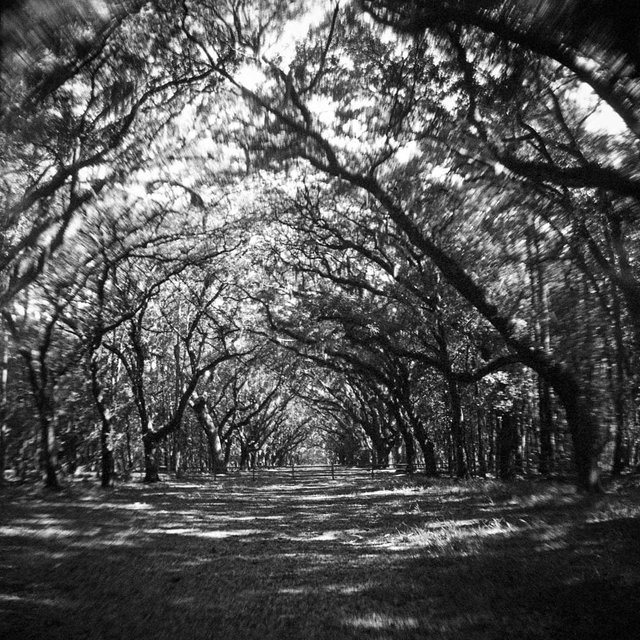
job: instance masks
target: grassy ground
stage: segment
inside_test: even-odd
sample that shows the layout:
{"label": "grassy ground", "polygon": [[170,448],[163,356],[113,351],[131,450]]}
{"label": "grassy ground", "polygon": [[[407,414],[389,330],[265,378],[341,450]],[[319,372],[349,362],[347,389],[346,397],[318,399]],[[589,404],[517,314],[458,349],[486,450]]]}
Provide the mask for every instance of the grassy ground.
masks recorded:
{"label": "grassy ground", "polygon": [[507,485],[495,482],[410,481],[381,474],[373,480],[362,474],[336,480],[289,479],[264,472],[255,483],[250,477],[161,483],[157,485],[128,484],[105,492],[91,484],[76,484],[55,495],[30,487],[7,487],[0,492],[0,639],[93,639],[305,639],[525,639],[636,640],[640,635],[640,489],[631,483],[597,499],[577,495],[569,485],[523,482]]}

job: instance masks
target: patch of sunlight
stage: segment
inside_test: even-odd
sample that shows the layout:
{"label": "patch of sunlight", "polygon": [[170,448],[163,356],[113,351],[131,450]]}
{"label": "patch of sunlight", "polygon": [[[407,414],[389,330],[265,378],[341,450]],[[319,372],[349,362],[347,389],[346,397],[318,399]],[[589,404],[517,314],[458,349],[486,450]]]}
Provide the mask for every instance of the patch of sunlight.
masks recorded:
{"label": "patch of sunlight", "polygon": [[417,493],[425,493],[425,487],[413,486],[405,486],[391,489],[378,489],[367,491],[359,491],[355,494],[359,497],[364,496],[396,496],[413,495]]}
{"label": "patch of sunlight", "polygon": [[519,528],[503,519],[494,518],[488,521],[483,521],[475,519],[451,522],[443,521],[428,523],[418,526],[411,527],[385,539],[380,545],[395,550],[417,547],[426,548],[442,551],[453,551],[457,553],[465,552],[470,544],[491,536],[504,536],[509,535]]}
{"label": "patch of sunlight", "polygon": [[362,541],[370,537],[369,532],[360,528],[352,528],[348,529],[343,529],[342,532],[343,536],[351,537],[353,540],[348,543],[351,544],[358,544]]}
{"label": "patch of sunlight", "polygon": [[543,530],[538,533],[535,537],[538,541],[546,542],[548,541],[555,540],[566,535],[568,529],[564,526],[555,526],[553,527],[549,526]]}
{"label": "patch of sunlight", "polygon": [[310,587],[284,587],[279,589],[278,588],[278,593],[288,595],[304,595],[310,592]]}
{"label": "patch of sunlight", "polygon": [[0,594],[0,602],[27,602],[33,605],[64,608],[70,609],[75,607],[76,603],[68,599],[60,598],[42,598],[32,594],[17,595],[9,594]]}
{"label": "patch of sunlight", "polygon": [[163,510],[154,512],[158,515],[169,516],[173,519],[195,520],[199,520],[203,517],[203,513],[200,511],[185,511]]}
{"label": "patch of sunlight", "polygon": [[25,522],[31,522],[39,526],[45,525],[48,526],[59,526],[65,524],[66,520],[62,518],[58,518],[48,515],[41,515],[34,518],[25,520]]}
{"label": "patch of sunlight", "polygon": [[240,529],[236,530],[211,531],[203,532],[195,532],[191,534],[202,538],[211,539],[220,539],[230,537],[252,536],[258,534],[265,533],[265,530],[253,529]]}
{"label": "patch of sunlight", "polygon": [[270,520],[284,520],[286,516],[274,515],[272,516],[224,516],[217,518],[218,520],[234,522],[239,521],[247,521]]}
{"label": "patch of sunlight", "polygon": [[326,501],[339,500],[343,500],[346,494],[335,494],[333,495],[320,494],[314,495],[304,496],[304,502],[313,502]]}
{"label": "patch of sunlight", "polygon": [[189,490],[195,490],[199,491],[203,488],[201,484],[191,483],[180,482],[178,486],[179,489],[181,493],[186,493],[188,489]]}
{"label": "patch of sunlight", "polygon": [[405,145],[399,148],[396,152],[395,156],[396,162],[403,165],[408,163],[416,158],[420,156],[421,153],[417,143],[415,140],[411,140]]}
{"label": "patch of sunlight", "polygon": [[356,595],[360,593],[365,589],[364,585],[353,585],[333,584],[329,584],[322,587],[323,591],[330,593],[335,593],[346,596],[351,595]]}
{"label": "patch of sunlight", "polygon": [[327,3],[313,3],[305,8],[307,10],[300,12],[295,18],[285,22],[280,33],[267,34],[272,36],[266,41],[264,47],[264,54],[268,57],[277,57],[281,59],[283,68],[288,67],[291,63],[295,54],[297,44],[310,30],[321,22],[327,12]]}
{"label": "patch of sunlight", "polygon": [[[598,133],[616,136],[627,132],[628,128],[624,121],[609,105],[602,101],[597,101],[590,115],[582,121],[582,126],[590,133]],[[594,103],[596,100],[591,88],[583,85],[576,92],[578,100],[584,104],[587,103],[586,98],[590,97]]]}
{"label": "patch of sunlight", "polygon": [[78,498],[78,502],[80,503],[80,506],[86,506],[81,504],[81,503],[86,502],[96,502],[99,498],[99,496],[95,494],[88,494]]}
{"label": "patch of sunlight", "polygon": [[308,99],[308,107],[320,123],[326,126],[330,126],[335,123],[335,116],[338,103],[328,97],[315,95]]}
{"label": "patch of sunlight", "polygon": [[506,521],[502,519],[495,518],[490,521],[483,524],[478,532],[484,535],[496,535],[510,532],[517,528],[513,526],[513,525]]}
{"label": "patch of sunlight", "polygon": [[622,518],[636,518],[640,516],[640,505],[634,503],[617,500],[607,496],[607,500],[596,504],[592,507],[591,511],[586,519],[587,523],[605,522]]}
{"label": "patch of sunlight", "polygon": [[[275,494],[280,494],[297,493],[305,489],[305,485],[300,483],[288,484],[274,483],[253,488],[253,492],[263,492]],[[243,495],[241,492],[237,495]]]}
{"label": "patch of sunlight", "polygon": [[255,64],[244,63],[235,74],[235,78],[237,82],[244,87],[254,92],[261,88],[266,82],[267,78],[263,70]]}
{"label": "patch of sunlight", "polygon": [[64,529],[64,528],[57,526],[47,526],[44,528],[38,528],[14,526],[0,527],[0,536],[23,536],[46,539],[53,538],[78,536],[79,532],[75,530]]}
{"label": "patch of sunlight", "polygon": [[166,527],[160,527],[152,529],[145,529],[145,534],[152,535],[171,535],[190,536],[209,539],[221,539],[229,537],[234,537],[249,536],[266,533],[260,529],[244,529],[214,530],[206,531],[191,527],[178,527],[168,526]]}
{"label": "patch of sunlight", "polygon": [[4,594],[0,593],[0,602],[15,602],[19,601],[23,598],[22,597],[14,594]]}
{"label": "patch of sunlight", "polygon": [[418,629],[419,625],[418,621],[415,617],[407,616],[393,616],[375,612],[373,613],[350,617],[343,620],[343,624],[359,629],[376,630],[385,630],[389,629],[400,630]]}
{"label": "patch of sunlight", "polygon": [[555,541],[545,542],[538,545],[535,548],[536,551],[561,551],[566,549],[567,543],[563,540],[557,540]]}
{"label": "patch of sunlight", "polygon": [[341,535],[341,531],[328,531],[318,535],[312,535],[305,538],[305,540],[310,541],[327,541],[334,540],[338,539]]}
{"label": "patch of sunlight", "polygon": [[131,510],[150,510],[153,508],[151,504],[139,502],[135,502],[127,505],[123,505],[121,508],[123,508]]}
{"label": "patch of sunlight", "polygon": [[117,539],[108,539],[93,541],[88,545],[84,545],[88,547],[101,546],[109,548],[116,547],[133,547],[138,545],[140,540],[135,536],[130,536],[121,536]]}

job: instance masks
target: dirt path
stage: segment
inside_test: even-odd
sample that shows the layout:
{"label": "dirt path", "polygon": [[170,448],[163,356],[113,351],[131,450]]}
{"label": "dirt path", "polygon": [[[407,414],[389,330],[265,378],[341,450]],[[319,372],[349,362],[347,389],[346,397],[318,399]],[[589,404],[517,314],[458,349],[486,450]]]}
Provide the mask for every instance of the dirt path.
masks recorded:
{"label": "dirt path", "polygon": [[442,638],[636,638],[640,614],[640,553],[636,495],[619,500],[615,510],[608,506],[609,518],[594,519],[604,508],[581,503],[568,487],[538,496],[527,490],[520,496],[474,484],[460,488],[444,481],[427,488],[408,486],[396,480],[368,479],[364,474],[335,482],[262,476],[258,481],[228,478],[217,482],[171,482],[152,486],[124,485],[104,495],[94,487],[75,487],[61,495],[27,494],[24,490],[4,489],[0,527],[0,638],[99,639],[314,639],[366,638],[387,639]]}

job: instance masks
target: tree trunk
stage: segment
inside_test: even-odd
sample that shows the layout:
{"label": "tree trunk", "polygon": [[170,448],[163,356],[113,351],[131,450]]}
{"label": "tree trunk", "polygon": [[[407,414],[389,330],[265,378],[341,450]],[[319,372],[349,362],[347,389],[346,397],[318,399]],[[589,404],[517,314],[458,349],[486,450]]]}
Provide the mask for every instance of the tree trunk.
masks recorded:
{"label": "tree trunk", "polygon": [[145,473],[143,480],[146,483],[154,483],[160,480],[155,454],[156,444],[150,436],[150,434],[146,434],[143,437],[144,463]]}
{"label": "tree trunk", "polygon": [[7,439],[8,433],[5,422],[6,420],[6,410],[4,406],[0,406],[0,486],[4,486],[6,479],[5,480],[6,470],[6,461]]}
{"label": "tree trunk", "polygon": [[624,443],[624,432],[625,428],[624,417],[624,407],[620,392],[616,392],[615,402],[616,430],[615,432],[614,443],[613,462],[611,472],[614,477],[619,477],[626,466],[626,449]]}
{"label": "tree trunk", "polygon": [[463,418],[460,392],[458,383],[452,372],[452,365],[449,353],[447,333],[440,317],[437,322],[437,332],[435,337],[439,347],[439,356],[443,366],[446,388],[446,397],[448,401],[450,413],[450,431],[453,450],[452,454],[454,467],[453,472],[457,478],[463,478],[468,476],[469,470],[466,462],[465,441],[463,430]]}
{"label": "tree trunk", "polygon": [[129,418],[127,416],[125,423],[125,433],[126,455],[125,465],[124,472],[124,479],[129,481],[133,468],[133,456],[131,442],[131,426]]}
{"label": "tree trunk", "polygon": [[454,469],[455,475],[459,478],[463,478],[468,476],[468,470],[465,458],[465,452],[461,400],[457,382],[451,377],[447,377],[447,388],[451,414],[451,428],[454,462]]}
{"label": "tree trunk", "polygon": [[515,467],[518,442],[518,436],[515,421],[510,412],[501,412],[499,416],[499,426],[497,436],[497,473],[501,480],[511,480],[515,475]]}
{"label": "tree trunk", "polygon": [[481,477],[486,477],[487,469],[487,463],[485,455],[485,451],[483,437],[483,424],[485,421],[485,413],[478,401],[478,386],[476,383],[475,387],[475,391],[477,406],[476,415],[478,446],[478,472]]}
{"label": "tree trunk", "polygon": [[614,322],[613,330],[614,334],[615,374],[612,375],[612,388],[616,425],[612,471],[613,477],[618,477],[622,472],[626,464],[626,455],[624,443],[626,427],[625,420],[625,392],[624,388],[625,376],[625,367],[624,363],[625,355],[624,337],[622,328],[620,304],[617,291],[612,287],[612,294]]}
{"label": "tree trunk", "polygon": [[247,444],[241,441],[240,444],[240,457],[239,466],[241,470],[248,470],[249,456],[250,452]]}
{"label": "tree trunk", "polygon": [[515,433],[516,444],[514,460],[514,473],[522,475],[524,472],[525,444],[525,433],[524,414],[525,408],[523,404],[517,403],[514,407],[514,415],[512,416],[514,433]]}
{"label": "tree trunk", "polygon": [[231,437],[230,437],[225,440],[224,445],[224,456],[223,460],[225,469],[228,469],[229,464],[230,460],[233,441]]}
{"label": "tree trunk", "polygon": [[0,447],[0,487],[4,484],[5,480],[8,431],[7,421],[8,417],[7,391],[8,377],[8,360],[9,352],[8,337],[0,318],[0,350]]}
{"label": "tree trunk", "polygon": [[45,478],[45,487],[56,490],[60,488],[57,476],[58,466],[58,453],[52,400],[49,395],[49,387],[48,374],[45,368],[43,353],[39,356],[40,368],[40,376],[36,370],[33,357],[31,352],[24,351],[31,388],[37,408],[40,426],[41,454],[41,463]]}
{"label": "tree trunk", "polygon": [[[536,339],[543,347],[548,354],[551,350],[550,318],[548,290],[545,281],[545,272],[538,234],[533,216],[531,216],[529,222],[529,232],[527,236],[528,259],[530,267],[529,274],[534,315],[534,331]],[[546,475],[554,471],[553,423],[550,387],[542,376],[537,375],[538,399],[539,437],[540,446],[539,455],[539,470],[541,474]]]}
{"label": "tree trunk", "polygon": [[548,384],[538,375],[538,398],[539,432],[540,447],[539,456],[539,472],[544,475],[552,473],[555,467],[555,450],[553,439],[553,423],[551,399],[551,394]]}
{"label": "tree trunk", "polygon": [[114,467],[114,460],[111,440],[112,432],[110,425],[106,429],[103,423],[101,430],[100,442],[101,446],[101,484],[102,488],[108,488],[111,484]]}
{"label": "tree trunk", "polygon": [[60,488],[57,475],[58,469],[58,456],[57,443],[53,418],[49,411],[42,414],[40,419],[41,425],[41,434],[43,463],[45,475],[45,487],[56,490]]}
{"label": "tree trunk", "polygon": [[101,485],[104,489],[110,486],[113,472],[114,462],[111,437],[112,437],[112,427],[111,412],[104,399],[104,391],[100,382],[98,366],[98,355],[95,349],[90,356],[89,366],[91,381],[92,393],[97,410],[101,420],[100,441],[101,461],[100,470]]}
{"label": "tree trunk", "polygon": [[376,464],[378,468],[387,468],[389,465],[390,447],[386,441],[382,438],[376,438],[373,444],[375,450],[375,454]]}
{"label": "tree trunk", "polygon": [[416,455],[415,448],[415,444],[412,432],[409,429],[405,428],[401,432],[405,442],[406,462],[406,469],[407,473],[412,474],[415,472],[415,461]]}
{"label": "tree trunk", "polygon": [[207,435],[212,461],[213,470],[217,473],[222,473],[226,471],[224,460],[222,447],[217,429],[212,430],[214,431],[207,431]]}
{"label": "tree trunk", "polygon": [[7,425],[7,365],[8,356],[5,342],[2,354],[0,376],[0,487],[5,483],[5,475],[7,464],[7,441],[9,434],[9,429]]}
{"label": "tree trunk", "polygon": [[222,473],[226,472],[226,464],[223,455],[223,450],[219,432],[208,409],[205,397],[197,397],[191,403],[192,408],[200,425],[205,433],[209,447],[213,470],[216,473]]}
{"label": "tree trunk", "polygon": [[174,449],[173,460],[173,466],[176,479],[179,479],[183,477],[182,458],[182,452],[180,447],[176,446]]}
{"label": "tree trunk", "polygon": [[559,382],[555,389],[559,396],[565,409],[567,423],[572,437],[574,460],[577,472],[578,487],[589,492],[601,492],[602,488],[599,479],[598,454],[597,448],[598,438],[598,429],[593,412],[588,401],[572,383],[572,379],[567,379],[563,387]]}
{"label": "tree trunk", "polygon": [[425,462],[425,474],[429,477],[435,477],[438,475],[437,460],[434,443],[430,440],[424,440],[418,444],[420,444]]}
{"label": "tree trunk", "polygon": [[425,464],[425,475],[432,477],[437,476],[437,460],[435,452],[435,445],[429,438],[424,424],[409,408],[409,415],[416,440],[422,452]]}

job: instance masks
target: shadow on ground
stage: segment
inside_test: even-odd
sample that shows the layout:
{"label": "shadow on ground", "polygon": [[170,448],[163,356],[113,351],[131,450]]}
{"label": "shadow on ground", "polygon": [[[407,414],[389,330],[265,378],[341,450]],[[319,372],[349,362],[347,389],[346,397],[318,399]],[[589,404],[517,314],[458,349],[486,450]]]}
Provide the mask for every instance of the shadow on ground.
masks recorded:
{"label": "shadow on ground", "polygon": [[438,482],[422,488],[398,481],[352,476],[337,482],[273,477],[254,482],[249,478],[121,486],[104,493],[91,486],[76,485],[57,495],[13,487],[0,493],[0,637],[6,640],[35,638],[150,639],[376,639],[460,638],[622,640],[637,638],[640,625],[640,528],[637,490],[611,500],[593,501],[578,497],[569,488],[535,488],[513,494],[508,489]]}

